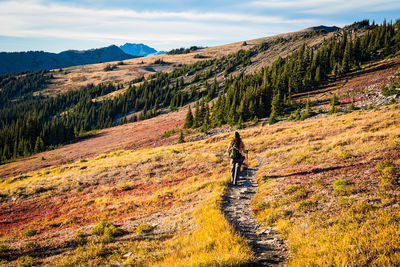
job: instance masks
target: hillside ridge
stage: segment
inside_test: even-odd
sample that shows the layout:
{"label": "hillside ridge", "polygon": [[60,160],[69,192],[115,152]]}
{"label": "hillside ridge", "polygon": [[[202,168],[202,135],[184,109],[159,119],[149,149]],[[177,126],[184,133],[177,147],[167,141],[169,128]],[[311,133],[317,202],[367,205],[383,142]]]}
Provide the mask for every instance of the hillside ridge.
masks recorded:
{"label": "hillside ridge", "polygon": [[29,71],[47,70],[63,68],[77,65],[90,64],[101,62],[105,62],[129,59],[135,57],[134,56],[126,54],[119,48],[115,44],[107,47],[87,50],[69,50],[58,53],[54,53],[39,51],[17,52],[0,52],[0,73],[15,73]]}

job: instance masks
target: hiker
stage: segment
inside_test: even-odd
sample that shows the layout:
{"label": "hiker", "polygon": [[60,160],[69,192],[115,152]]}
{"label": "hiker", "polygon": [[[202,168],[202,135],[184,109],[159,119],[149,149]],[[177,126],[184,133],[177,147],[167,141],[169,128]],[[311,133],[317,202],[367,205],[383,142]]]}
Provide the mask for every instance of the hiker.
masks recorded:
{"label": "hiker", "polygon": [[[233,184],[235,184],[240,175],[241,164],[242,165],[243,164],[245,157],[242,153],[243,152],[244,154],[245,150],[246,152],[244,143],[242,141],[238,132],[235,132],[234,138],[232,141],[229,145],[227,151],[230,158],[231,170],[231,180]],[[236,181],[234,181],[235,164],[239,162],[239,173],[238,173]]]}

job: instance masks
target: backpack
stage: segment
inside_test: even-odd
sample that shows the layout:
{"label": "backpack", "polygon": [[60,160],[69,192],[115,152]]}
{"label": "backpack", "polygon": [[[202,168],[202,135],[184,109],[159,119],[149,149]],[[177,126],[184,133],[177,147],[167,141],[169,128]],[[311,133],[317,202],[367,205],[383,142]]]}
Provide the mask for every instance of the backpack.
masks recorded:
{"label": "backpack", "polygon": [[232,144],[230,150],[228,152],[230,158],[232,159],[236,159],[240,158],[240,152],[238,144],[236,142],[232,142]]}

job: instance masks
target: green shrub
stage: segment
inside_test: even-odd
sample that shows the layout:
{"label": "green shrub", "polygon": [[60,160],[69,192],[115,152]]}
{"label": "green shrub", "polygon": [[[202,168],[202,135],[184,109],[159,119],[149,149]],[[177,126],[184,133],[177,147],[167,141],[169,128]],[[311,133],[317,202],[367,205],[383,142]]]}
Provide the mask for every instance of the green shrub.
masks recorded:
{"label": "green shrub", "polygon": [[344,160],[344,159],[348,159],[354,156],[352,154],[351,152],[346,150],[344,150],[340,151],[337,155],[337,157]]}
{"label": "green shrub", "polygon": [[379,162],[376,167],[377,171],[381,174],[380,177],[379,185],[382,191],[394,189],[398,182],[397,179],[398,169],[395,164],[390,160],[385,160],[380,162]]}
{"label": "green shrub", "polygon": [[307,197],[309,193],[305,188],[301,188],[297,189],[294,193],[294,198],[297,200],[299,200],[307,198]]}
{"label": "green shrub", "polygon": [[286,187],[284,191],[286,194],[291,194],[295,192],[299,189],[299,187],[295,185],[290,185],[286,186]]}
{"label": "green shrub", "polygon": [[336,189],[336,187],[340,187],[345,186],[350,184],[348,180],[344,179],[339,179],[335,180],[332,184]]}
{"label": "green shrub", "polygon": [[75,236],[75,241],[80,244],[86,244],[87,242],[87,234],[85,232],[81,231],[77,231],[76,233],[75,231],[74,238]]}
{"label": "green shrub", "polygon": [[25,267],[38,265],[39,262],[38,259],[32,257],[28,255],[24,255],[24,256],[19,257],[16,262],[18,267]]}
{"label": "green shrub", "polygon": [[306,199],[308,200],[303,200],[297,203],[297,207],[301,210],[311,210],[317,207],[317,201],[315,201],[311,199]]}
{"label": "green shrub", "polygon": [[117,67],[118,66],[114,65],[107,64],[105,68],[102,70],[107,71],[111,71],[117,68]]}
{"label": "green shrub", "polygon": [[379,162],[376,167],[377,170],[383,175],[388,175],[392,176],[396,174],[397,170],[396,165],[390,160],[385,160],[380,162]]}
{"label": "green shrub", "polygon": [[258,202],[255,206],[255,209],[260,210],[258,209],[262,209],[268,206],[268,204],[264,201],[260,201],[262,202]]}
{"label": "green shrub", "polygon": [[24,235],[30,237],[30,236],[34,236],[34,235],[38,234],[38,230],[30,228],[28,229],[26,229],[23,233]]}
{"label": "green shrub", "polygon": [[177,131],[176,129],[172,129],[172,130],[165,131],[162,135],[161,133],[161,137],[167,138],[176,133]]}
{"label": "green shrub", "polygon": [[10,249],[8,245],[4,244],[0,244],[0,253],[9,251]]}
{"label": "green shrub", "polygon": [[390,89],[388,86],[384,85],[382,88],[382,94],[385,96],[390,96],[396,94],[397,94],[398,91],[396,89],[393,83],[390,87]]}
{"label": "green shrub", "polygon": [[331,184],[334,186],[334,190],[337,194],[342,195],[349,195],[353,193],[354,192],[354,188],[351,186],[349,181],[345,179],[337,179]]}
{"label": "green shrub", "polygon": [[278,221],[278,218],[279,220],[282,216],[282,213],[278,210],[274,210],[270,212],[264,219],[264,221],[265,221],[267,225],[272,225]]}
{"label": "green shrub", "polygon": [[115,237],[123,235],[125,232],[124,230],[111,224],[111,225],[105,228],[104,231],[104,236],[111,237]]}
{"label": "green shrub", "polygon": [[140,234],[143,233],[148,233],[154,230],[155,227],[151,225],[144,223],[141,224],[137,227],[136,232]]}
{"label": "green shrub", "polygon": [[29,243],[25,245],[25,249],[28,250],[39,250],[41,247],[39,243],[35,242],[29,242]]}
{"label": "green shrub", "polygon": [[103,236],[103,241],[108,242],[112,240],[115,237],[123,235],[126,231],[112,224],[111,222],[103,220],[104,221],[101,221],[94,227],[90,233],[94,235]]}

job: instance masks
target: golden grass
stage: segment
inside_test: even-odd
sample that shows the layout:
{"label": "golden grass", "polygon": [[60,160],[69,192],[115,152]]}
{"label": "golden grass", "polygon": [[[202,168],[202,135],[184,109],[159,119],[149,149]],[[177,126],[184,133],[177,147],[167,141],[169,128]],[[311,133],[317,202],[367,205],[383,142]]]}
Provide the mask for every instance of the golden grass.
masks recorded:
{"label": "golden grass", "polygon": [[[45,240],[50,243],[65,242],[78,245],[76,249],[56,258],[44,259],[43,264],[53,265],[56,260],[60,266],[93,265],[108,265],[119,262],[129,265],[167,266],[232,265],[248,263],[252,258],[252,253],[246,242],[237,236],[222,214],[220,204],[229,179],[228,170],[228,160],[221,158],[228,140],[208,144],[204,141],[135,151],[118,151],[93,158],[81,159],[71,164],[51,168],[6,180],[0,186],[0,192],[20,202],[25,200],[19,197],[22,191],[24,195],[24,199],[50,201],[63,195],[68,196],[68,200],[58,208],[60,215],[53,218],[42,217],[25,224],[22,229],[37,229],[39,234],[35,237],[43,241],[45,237],[42,233],[48,232],[51,224],[61,224],[65,229],[57,240]],[[2,239],[16,247],[18,241],[11,235],[22,230],[17,227],[7,235],[3,235]],[[139,229],[141,225],[154,225],[154,230],[146,232]],[[59,236],[57,228],[51,229],[52,236]],[[161,220],[153,218],[154,214],[162,214]],[[130,251],[133,256],[122,257]],[[38,188],[52,188],[41,192]],[[131,220],[139,222],[132,225]],[[130,191],[123,193],[125,188]],[[98,231],[99,226],[104,232]]]}
{"label": "golden grass", "polygon": [[397,115],[399,105],[395,105],[366,112],[357,112],[339,116],[318,118],[298,123],[283,123],[273,126],[253,139],[249,131],[249,140],[254,146],[250,145],[256,152],[260,165],[258,176],[260,188],[252,203],[258,220],[268,225],[276,225],[282,237],[286,238],[292,255],[287,266],[398,266],[400,262],[400,241],[398,234],[400,227],[400,213],[398,209],[399,188],[393,177],[398,177],[400,144],[400,119]]}
{"label": "golden grass", "polygon": [[221,208],[220,204],[222,195],[226,187],[227,179],[224,181],[209,185],[209,190],[214,193],[205,204],[197,208],[194,213],[196,228],[191,234],[180,235],[179,237],[171,241],[169,245],[174,247],[174,252],[155,266],[236,266],[248,263],[253,259],[252,252],[245,241],[236,235],[232,227],[221,213]]}
{"label": "golden grass", "polygon": [[[37,229],[39,233],[33,237],[41,237],[50,224],[61,223],[66,226],[66,240],[77,240],[79,247],[62,257],[61,265],[108,265],[116,263],[151,266],[191,266],[238,265],[250,262],[253,258],[252,252],[244,240],[237,236],[221,212],[221,200],[227,186],[228,176],[228,161],[224,152],[232,135],[226,133],[202,141],[135,151],[120,151],[25,175],[8,179],[1,183],[0,193],[10,198],[16,197],[18,203],[21,192],[29,199],[47,201],[63,194],[71,194],[68,203],[60,207],[61,216],[53,218],[43,218],[25,225],[23,229],[15,229],[16,233],[29,229]],[[399,247],[400,213],[398,209],[399,189],[393,178],[397,176],[400,163],[400,119],[398,115],[399,105],[393,105],[370,111],[310,119],[300,122],[283,122],[265,127],[259,126],[239,131],[250,152],[250,166],[258,166],[259,191],[251,203],[258,220],[268,225],[276,225],[279,232],[286,239],[291,252],[290,266],[360,266],[364,265],[395,266],[399,264]],[[92,227],[102,220],[108,220],[127,232],[126,236],[109,239],[89,234]],[[137,233],[137,225],[158,222],[150,233]],[[145,189],[115,196],[115,192],[140,186]],[[82,219],[90,219],[84,228],[78,226]],[[3,236],[2,241],[14,242],[12,236]],[[153,218],[153,214],[161,214],[163,221],[158,221]],[[52,264],[54,259],[44,259],[44,264]],[[138,221],[136,225],[131,223],[131,218]],[[127,252],[132,252],[131,256],[123,257]]]}

